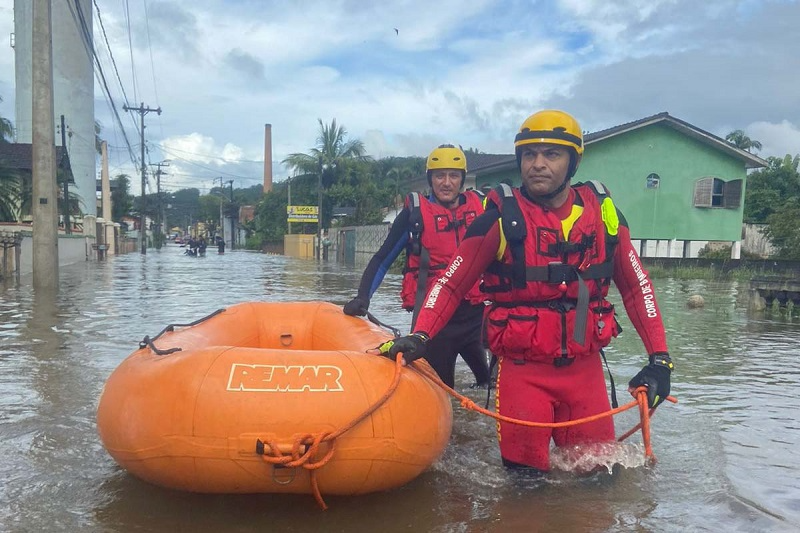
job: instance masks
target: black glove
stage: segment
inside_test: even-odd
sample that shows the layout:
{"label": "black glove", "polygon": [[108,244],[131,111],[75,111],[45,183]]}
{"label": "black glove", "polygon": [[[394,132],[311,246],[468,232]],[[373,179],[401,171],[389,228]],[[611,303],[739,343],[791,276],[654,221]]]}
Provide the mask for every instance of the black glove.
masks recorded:
{"label": "black glove", "polygon": [[343,310],[344,314],[351,316],[366,316],[369,305],[369,302],[362,299],[358,297],[356,297],[343,306]]}
{"label": "black glove", "polygon": [[424,356],[426,351],[425,343],[430,339],[425,333],[413,333],[413,334],[388,341],[377,348],[381,354],[395,360],[397,353],[402,352],[405,363],[410,363]]}
{"label": "black glove", "polygon": [[629,391],[641,386],[647,387],[647,392],[648,406],[652,408],[656,407],[666,399],[670,392],[670,380],[672,369],[675,367],[667,353],[662,352],[653,354],[650,358],[651,362],[632,378],[629,383]]}

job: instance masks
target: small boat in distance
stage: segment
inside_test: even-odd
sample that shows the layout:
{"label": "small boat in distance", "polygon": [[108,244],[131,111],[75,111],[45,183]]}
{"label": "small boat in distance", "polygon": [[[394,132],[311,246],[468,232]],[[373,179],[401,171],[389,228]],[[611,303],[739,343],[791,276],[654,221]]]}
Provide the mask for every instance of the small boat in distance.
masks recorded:
{"label": "small boat in distance", "polygon": [[168,328],[125,359],[110,376],[100,398],[97,416],[98,433],[108,453],[128,472],[151,483],[174,489],[208,493],[314,493],[314,482],[323,494],[351,495],[391,489],[413,480],[440,456],[448,442],[452,425],[451,404],[444,391],[411,368],[402,368],[397,388],[384,404],[333,440],[320,442],[314,454],[318,458],[330,453],[330,460],[312,474],[306,468],[277,465],[265,460],[265,455],[301,455],[309,449],[307,435],[331,434],[351,423],[383,397],[395,378],[395,364],[387,358],[364,353],[389,339],[390,335],[364,320],[344,315],[339,307],[325,302],[255,303],[236,304],[186,328]]}

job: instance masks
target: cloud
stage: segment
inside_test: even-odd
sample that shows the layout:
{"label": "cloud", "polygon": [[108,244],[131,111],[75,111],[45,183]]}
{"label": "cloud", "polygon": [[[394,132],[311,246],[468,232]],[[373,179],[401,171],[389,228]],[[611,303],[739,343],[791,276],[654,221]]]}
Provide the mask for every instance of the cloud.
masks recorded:
{"label": "cloud", "polygon": [[[739,128],[765,144],[761,156],[800,152],[795,133],[800,125],[800,94],[795,88],[800,56],[795,50],[800,14],[797,2],[737,0],[704,3],[687,0],[566,0],[559,2],[442,0],[434,5],[420,0],[374,3],[311,0],[301,3],[248,0],[196,0],[190,5],[176,0],[162,0],[142,5],[131,2],[127,16],[120,3],[100,2],[101,12],[121,78],[131,98],[164,111],[146,116],[149,157],[156,161],[180,154],[183,176],[171,175],[170,183],[192,183],[228,173],[245,184],[259,182],[262,172],[264,123],[272,124],[275,177],[288,175],[279,162],[291,152],[305,152],[316,144],[319,118],[328,124],[334,118],[375,157],[425,155],[436,145],[449,141],[491,153],[512,153],[514,133],[526,116],[539,109],[558,106],[576,115],[586,130],[594,131],[665,111],[720,136]],[[114,146],[112,164],[122,169],[127,151],[98,87],[96,112]],[[0,54],[0,92],[13,85],[13,62]],[[106,77],[116,79],[96,23],[97,43]],[[123,116],[123,123],[137,154],[138,120]],[[13,117],[13,95],[1,93],[0,114]],[[11,10],[0,6],[0,29],[11,30]],[[119,108],[124,103],[115,85],[111,90]],[[133,51],[129,49],[127,18],[131,20]]]}
{"label": "cloud", "polygon": [[787,154],[794,156],[800,154],[800,128],[786,120],[777,123],[773,123],[760,121],[749,124],[744,130],[751,139],[758,141],[762,143],[762,149],[758,155],[768,154],[777,157],[782,157]]}
{"label": "cloud", "polygon": [[245,82],[252,83],[265,83],[265,68],[262,62],[252,55],[238,48],[229,51],[225,57],[224,62],[234,74],[240,76]]}

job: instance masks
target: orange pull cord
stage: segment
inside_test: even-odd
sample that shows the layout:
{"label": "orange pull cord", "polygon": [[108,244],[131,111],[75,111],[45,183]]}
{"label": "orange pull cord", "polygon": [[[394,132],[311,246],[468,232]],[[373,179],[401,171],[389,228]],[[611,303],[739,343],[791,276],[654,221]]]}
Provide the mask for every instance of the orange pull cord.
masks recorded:
{"label": "orange pull cord", "polygon": [[[461,406],[466,409],[478,412],[499,421],[530,427],[543,428],[561,428],[573,426],[612,416],[638,406],[640,414],[640,423],[617,439],[621,442],[641,428],[645,450],[645,460],[652,465],[656,460],[652,450],[650,432],[650,418],[656,409],[647,409],[647,388],[639,387],[634,390],[634,400],[627,404],[595,415],[565,422],[549,423],[540,423],[517,419],[500,415],[478,406],[475,402],[446,385],[430,367],[412,363],[413,368],[459,401]],[[677,399],[668,395],[667,400],[673,403],[677,403]]]}
{"label": "orange pull cord", "polygon": [[[395,371],[392,382],[387,390],[378,400],[347,424],[333,432],[326,431],[317,433],[295,434],[291,454],[287,455],[282,454],[277,443],[272,441],[263,442],[265,452],[261,457],[263,461],[274,466],[281,466],[289,468],[301,467],[309,471],[312,492],[319,506],[324,510],[328,508],[322,497],[316,476],[316,471],[328,463],[333,456],[335,449],[335,439],[349,430],[368,417],[386,402],[395,391],[400,381],[402,366],[402,356],[398,356],[395,363]],[[317,460],[316,455],[322,442],[330,442],[330,448],[324,456]],[[306,446],[305,452],[301,449]]]}

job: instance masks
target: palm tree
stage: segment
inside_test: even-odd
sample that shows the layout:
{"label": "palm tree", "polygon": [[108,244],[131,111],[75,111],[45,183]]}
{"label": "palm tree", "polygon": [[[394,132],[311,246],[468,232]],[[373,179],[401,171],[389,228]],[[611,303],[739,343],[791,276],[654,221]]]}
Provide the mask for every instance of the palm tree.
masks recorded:
{"label": "palm tree", "polygon": [[329,125],[325,125],[322,119],[318,119],[320,130],[316,146],[311,148],[308,154],[300,153],[292,153],[281,162],[298,175],[307,174],[316,174],[318,179],[318,196],[320,228],[328,227],[326,222],[330,220],[330,208],[327,215],[323,210],[323,195],[326,188],[336,182],[336,176],[344,174],[347,166],[354,162],[372,160],[365,153],[363,142],[357,139],[347,140],[347,132],[344,126],[337,126],[335,117]]}
{"label": "palm tree", "polygon": [[17,175],[12,171],[4,167],[0,167],[0,222],[12,222],[18,220],[21,198],[21,181]]}
{"label": "palm tree", "polygon": [[[4,166],[0,165],[0,221],[14,221],[18,218],[21,199],[21,181],[16,172]],[[0,116],[0,143],[8,143],[13,135],[13,125],[10,120]],[[0,97],[0,102],[2,102],[2,97]]]}
{"label": "palm tree", "polygon": [[746,134],[743,130],[734,130],[725,137],[726,140],[738,148],[750,152],[751,150],[760,151],[763,145],[757,140],[753,140],[749,137]]}
{"label": "palm tree", "polygon": [[[0,117],[0,143],[6,143],[11,141],[9,140],[13,137],[14,131],[12,122],[8,119],[4,117]],[[4,100],[0,97],[0,103]]]}
{"label": "palm tree", "polygon": [[341,163],[347,160],[356,160],[363,161],[371,159],[364,155],[365,149],[362,141],[357,139],[347,140],[347,132],[344,126],[337,126],[335,117],[329,125],[325,125],[322,119],[318,119],[320,130],[316,146],[311,148],[308,153],[292,153],[281,162],[298,174],[317,174],[321,169],[337,169]]}

